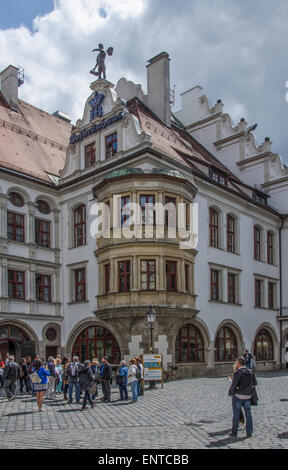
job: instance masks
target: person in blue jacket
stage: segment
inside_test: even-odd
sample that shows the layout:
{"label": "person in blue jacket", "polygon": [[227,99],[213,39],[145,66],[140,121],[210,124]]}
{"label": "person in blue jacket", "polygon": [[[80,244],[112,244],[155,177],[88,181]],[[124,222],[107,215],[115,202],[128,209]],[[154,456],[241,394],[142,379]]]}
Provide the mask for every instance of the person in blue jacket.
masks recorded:
{"label": "person in blue jacket", "polygon": [[46,377],[50,376],[50,373],[48,369],[48,365],[43,366],[43,362],[40,360],[36,360],[33,367],[32,371],[37,373],[42,382],[38,383],[34,383],[34,389],[36,393],[37,402],[38,406],[38,411],[40,412],[45,410],[42,407],[43,404],[45,391],[47,390],[48,378]]}
{"label": "person in blue jacket", "polygon": [[126,364],[126,361],[122,360],[120,363],[120,367],[119,371],[117,375],[116,382],[119,386],[120,396],[121,401],[123,401],[125,396],[125,400],[128,400],[128,393],[127,389],[128,379],[127,380],[128,372],[128,368]]}

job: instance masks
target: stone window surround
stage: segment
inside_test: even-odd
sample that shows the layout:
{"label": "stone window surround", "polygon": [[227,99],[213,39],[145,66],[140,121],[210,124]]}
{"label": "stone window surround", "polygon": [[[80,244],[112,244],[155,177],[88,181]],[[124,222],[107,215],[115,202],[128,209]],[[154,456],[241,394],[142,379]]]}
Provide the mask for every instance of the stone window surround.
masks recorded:
{"label": "stone window surround", "polygon": [[[88,265],[89,261],[85,259],[85,261],[78,262],[67,265],[68,271],[69,286],[68,295],[68,305],[74,305],[83,303],[87,303],[89,302],[88,291]],[[75,271],[80,269],[85,269],[85,300],[81,301],[75,301]]]}
{"label": "stone window surround", "polygon": [[254,290],[255,288],[255,281],[256,279],[262,281],[261,303],[261,307],[254,305],[254,308],[266,309],[270,310],[268,306],[268,283],[270,282],[274,284],[274,307],[272,310],[278,310],[279,306],[278,304],[279,302],[278,287],[279,283],[279,279],[274,278],[260,274],[254,273]]}
{"label": "stone window surround", "polygon": [[[209,202],[208,209],[208,246],[215,249],[224,250],[228,253],[233,255],[240,255],[240,222],[239,215],[234,212],[230,210],[225,210],[221,209],[218,205],[212,202]],[[218,228],[219,246],[215,247],[210,244],[210,209],[216,210],[218,214]],[[235,252],[228,252],[227,233],[227,217],[229,216],[233,217],[235,222]]]}
{"label": "stone window surround", "polygon": [[[2,296],[8,298],[8,270],[19,271],[24,272],[24,279],[25,297],[23,300],[17,299],[9,299],[9,301],[32,302],[49,304],[49,305],[61,302],[59,301],[59,293],[56,288],[57,279],[57,272],[52,268],[43,267],[38,265],[33,264],[33,266],[22,263],[15,264],[8,260],[8,266],[2,266],[2,282],[1,284]],[[36,299],[36,275],[39,274],[46,275],[51,277],[51,302],[40,301]]]}
{"label": "stone window surround", "polygon": [[[242,269],[232,268],[230,266],[220,265],[212,262],[208,262],[209,268],[209,294],[210,302],[217,303],[223,303],[231,305],[241,305],[241,275]],[[212,269],[219,272],[219,300],[217,301],[211,300],[211,278],[210,273]],[[228,274],[236,274],[236,287],[235,291],[236,303],[229,303],[228,294]]]}
{"label": "stone window surround", "polygon": [[[185,265],[189,266],[188,292],[187,293],[191,295],[193,294],[193,281],[192,277],[193,271],[193,264],[188,260],[182,258],[170,256],[158,256],[146,254],[145,255],[127,256],[121,256],[112,259],[106,258],[101,263],[99,266],[99,272],[101,273],[99,277],[99,291],[100,295],[108,295],[111,293],[119,293],[119,283],[118,262],[123,261],[130,261],[130,291],[144,292],[148,292],[166,291],[166,261],[175,261],[177,273],[176,277],[177,285],[177,289],[174,293],[182,292],[186,292],[185,287]],[[141,290],[141,260],[150,260],[155,258],[156,264],[155,276],[156,284],[156,289],[152,291]],[[110,264],[110,289],[109,293],[105,293],[105,265]],[[127,292],[123,292],[122,294],[127,294]],[[136,276],[134,275],[136,271]]]}

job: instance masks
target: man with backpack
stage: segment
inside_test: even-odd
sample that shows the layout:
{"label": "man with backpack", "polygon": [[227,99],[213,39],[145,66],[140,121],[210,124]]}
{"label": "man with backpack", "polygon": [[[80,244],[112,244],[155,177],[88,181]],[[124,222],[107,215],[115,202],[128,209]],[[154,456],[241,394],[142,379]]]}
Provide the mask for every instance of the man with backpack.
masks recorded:
{"label": "man with backpack", "polygon": [[112,373],[112,369],[109,363],[108,362],[108,357],[104,356],[101,361],[102,363],[100,371],[100,375],[101,379],[103,396],[102,401],[105,402],[110,402],[111,400],[111,389]]}
{"label": "man with backpack", "polygon": [[80,404],[80,389],[79,376],[80,372],[83,367],[79,362],[79,358],[76,356],[73,357],[73,362],[70,363],[67,370],[68,382],[68,391],[69,399],[68,403],[72,405],[73,397],[73,389],[75,385],[76,404]]}
{"label": "man with backpack", "polygon": [[15,399],[16,397],[15,392],[16,394],[16,386],[19,369],[18,365],[14,360],[14,356],[9,356],[8,361],[5,366],[3,376],[4,383],[4,387],[8,400],[11,401]]}

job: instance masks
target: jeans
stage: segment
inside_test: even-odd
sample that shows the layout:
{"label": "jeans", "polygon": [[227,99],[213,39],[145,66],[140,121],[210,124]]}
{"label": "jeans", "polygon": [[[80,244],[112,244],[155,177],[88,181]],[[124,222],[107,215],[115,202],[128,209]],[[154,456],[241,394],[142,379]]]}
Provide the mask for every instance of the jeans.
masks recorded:
{"label": "jeans", "polygon": [[138,381],[134,381],[130,383],[131,387],[132,397],[132,401],[135,402],[137,401],[138,397],[138,393],[137,389]]}
{"label": "jeans", "polygon": [[68,385],[69,403],[72,403],[73,399],[73,387],[75,384],[76,394],[76,403],[79,404],[80,402],[80,386],[79,382],[70,382]]}
{"label": "jeans", "polygon": [[3,388],[4,384],[3,376],[1,374],[0,376],[0,388]]}
{"label": "jeans", "polygon": [[252,435],[253,430],[253,426],[251,410],[251,400],[249,399],[244,400],[238,398],[234,395],[232,398],[233,419],[232,424],[232,433],[236,435],[237,435],[238,431],[240,417],[240,413],[242,406],[243,406],[246,419],[246,434],[248,435]]}
{"label": "jeans", "polygon": [[83,404],[82,407],[85,408],[87,403],[87,399],[93,408],[93,399],[92,401],[90,393],[89,391],[85,391],[83,400]]}
{"label": "jeans", "polygon": [[6,379],[4,382],[4,387],[7,397],[10,398],[15,395],[16,389],[16,379],[14,380]]}
{"label": "jeans", "polygon": [[137,392],[138,396],[140,396],[141,388],[141,381],[138,380],[137,385]]}
{"label": "jeans", "polygon": [[30,391],[30,386],[29,381],[27,376],[24,376],[19,378],[20,384],[20,392],[23,393],[23,386],[25,382],[26,392],[29,393]]}
{"label": "jeans", "polygon": [[120,385],[119,384],[120,398],[122,400],[126,400],[128,399],[128,395],[127,386],[124,384]]}

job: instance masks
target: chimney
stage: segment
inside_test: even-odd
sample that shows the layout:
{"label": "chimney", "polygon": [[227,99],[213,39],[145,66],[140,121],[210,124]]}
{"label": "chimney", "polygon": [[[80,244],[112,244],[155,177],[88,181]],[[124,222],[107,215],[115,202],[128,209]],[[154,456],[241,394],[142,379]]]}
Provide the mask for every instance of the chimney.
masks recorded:
{"label": "chimney", "polygon": [[10,64],[7,68],[0,73],[0,77],[1,91],[5,99],[12,110],[18,112],[18,74],[19,68],[11,65]]}
{"label": "chimney", "polygon": [[167,52],[162,52],[148,61],[147,70],[147,95],[148,105],[153,112],[169,127],[171,127],[170,91],[170,59]]}

